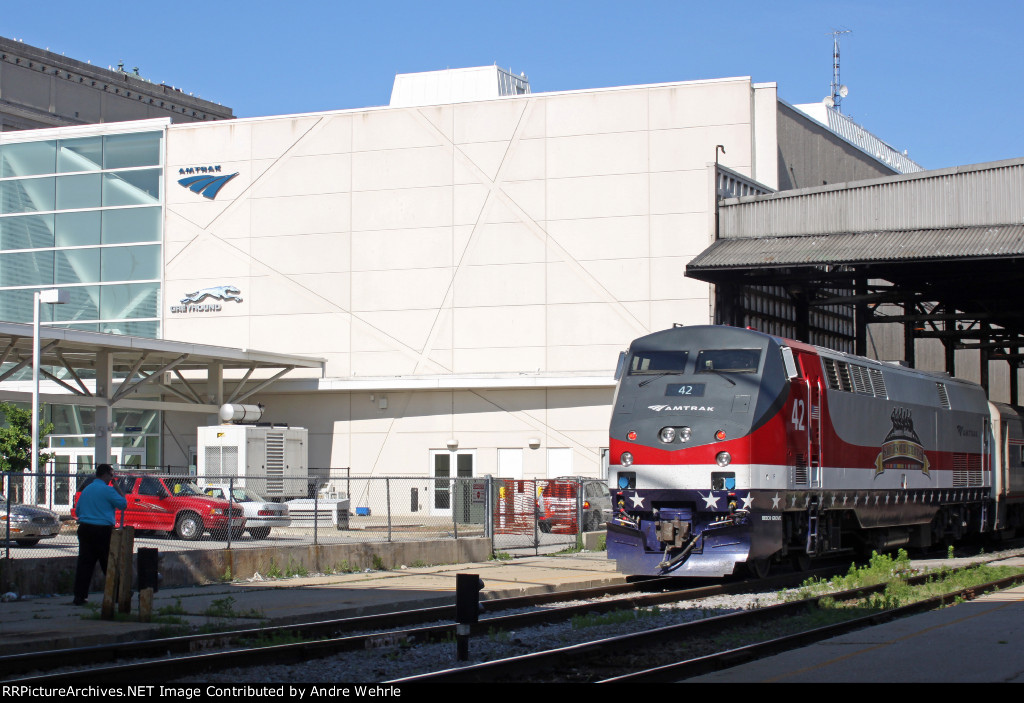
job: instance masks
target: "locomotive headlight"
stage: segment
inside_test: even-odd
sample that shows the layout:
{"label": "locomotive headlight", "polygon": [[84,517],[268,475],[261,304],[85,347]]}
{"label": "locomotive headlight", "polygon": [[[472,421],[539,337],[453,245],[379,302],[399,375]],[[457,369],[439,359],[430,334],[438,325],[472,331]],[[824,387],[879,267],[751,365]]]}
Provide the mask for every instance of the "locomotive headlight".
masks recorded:
{"label": "locomotive headlight", "polygon": [[671,427],[666,427],[661,429],[659,436],[660,440],[664,443],[671,443],[675,440],[676,434],[675,428]]}
{"label": "locomotive headlight", "polygon": [[717,464],[721,467],[725,467],[729,465],[731,461],[731,457],[730,452],[724,451],[717,454],[716,459]]}
{"label": "locomotive headlight", "polygon": [[690,427],[686,426],[679,428],[679,434],[681,442],[687,442],[691,439],[692,431]]}
{"label": "locomotive headlight", "polygon": [[633,455],[629,452],[623,452],[620,456],[620,465],[626,467],[631,466],[633,462]]}

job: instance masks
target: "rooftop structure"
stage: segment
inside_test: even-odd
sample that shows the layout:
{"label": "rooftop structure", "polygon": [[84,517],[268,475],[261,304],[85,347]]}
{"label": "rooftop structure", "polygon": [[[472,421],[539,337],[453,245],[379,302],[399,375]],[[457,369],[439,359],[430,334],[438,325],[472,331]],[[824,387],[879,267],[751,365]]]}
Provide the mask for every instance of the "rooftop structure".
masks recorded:
{"label": "rooftop structure", "polygon": [[396,75],[390,102],[390,107],[402,107],[437,104],[446,104],[490,99],[505,96],[525,95],[531,93],[528,79],[524,72],[517,75],[496,65]]}
{"label": "rooftop structure", "polygon": [[144,79],[135,66],[128,72],[122,62],[117,69],[100,67],[0,36],[0,131],[6,131],[168,117],[175,123],[223,120],[235,117],[230,108],[202,99],[173,86]]}

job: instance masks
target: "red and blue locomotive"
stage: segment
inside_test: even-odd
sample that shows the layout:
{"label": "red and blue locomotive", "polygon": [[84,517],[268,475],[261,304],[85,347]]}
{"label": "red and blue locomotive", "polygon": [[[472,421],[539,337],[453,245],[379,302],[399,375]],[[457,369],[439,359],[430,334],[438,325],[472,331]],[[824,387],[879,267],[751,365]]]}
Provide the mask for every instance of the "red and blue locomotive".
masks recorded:
{"label": "red and blue locomotive", "polygon": [[988,403],[981,386],[952,377],[850,355],[746,329],[720,326],[677,327],[636,339],[622,358],[610,430],[610,471],[614,516],[608,524],[608,555],[623,573],[717,577],[735,573],[738,564],[763,577],[774,562],[790,559],[804,569],[812,558],[856,549],[881,551],[903,545],[921,547],[957,540],[970,533],[1008,534],[1024,524],[1024,431],[1021,414],[1013,407]]}

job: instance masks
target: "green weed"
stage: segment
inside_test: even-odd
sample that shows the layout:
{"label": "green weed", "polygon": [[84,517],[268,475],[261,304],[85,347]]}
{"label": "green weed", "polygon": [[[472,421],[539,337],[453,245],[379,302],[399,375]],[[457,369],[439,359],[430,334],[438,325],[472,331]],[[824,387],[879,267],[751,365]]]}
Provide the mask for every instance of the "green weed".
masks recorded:
{"label": "green weed", "polygon": [[180,598],[176,598],[174,605],[166,605],[161,607],[156,610],[156,614],[159,616],[182,615],[187,614],[183,606]]}
{"label": "green weed", "polygon": [[240,612],[235,610],[235,599],[229,595],[228,597],[214,600],[208,608],[203,613],[205,616],[213,618],[258,618],[262,619],[264,616],[263,611],[256,608]]}
{"label": "green weed", "polygon": [[296,576],[300,577],[304,577],[308,576],[308,570],[304,565],[300,564],[296,565],[290,560],[285,575],[287,577],[292,577]]}
{"label": "green weed", "polygon": [[660,609],[655,606],[651,608],[643,608],[632,610],[618,610],[607,613],[590,613],[583,615],[574,616],[571,621],[571,629],[581,629],[605,625],[624,623],[651,617],[656,617],[660,615]]}

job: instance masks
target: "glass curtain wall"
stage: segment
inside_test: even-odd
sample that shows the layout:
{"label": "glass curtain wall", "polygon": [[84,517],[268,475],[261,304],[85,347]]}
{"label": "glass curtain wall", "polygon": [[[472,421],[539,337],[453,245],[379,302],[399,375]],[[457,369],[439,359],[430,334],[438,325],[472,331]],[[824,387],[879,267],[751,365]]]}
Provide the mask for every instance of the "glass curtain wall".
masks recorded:
{"label": "glass curtain wall", "polygon": [[155,338],[159,332],[163,180],[162,171],[163,133],[159,131],[0,144],[0,321],[31,322],[33,291],[48,288],[66,288],[70,294],[70,304],[41,307],[42,321],[53,326]]}

